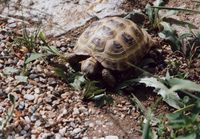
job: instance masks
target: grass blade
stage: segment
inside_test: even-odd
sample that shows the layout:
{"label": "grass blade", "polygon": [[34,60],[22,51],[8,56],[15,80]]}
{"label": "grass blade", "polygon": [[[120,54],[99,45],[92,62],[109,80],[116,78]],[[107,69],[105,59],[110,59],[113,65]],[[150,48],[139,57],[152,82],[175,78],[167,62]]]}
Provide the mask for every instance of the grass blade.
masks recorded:
{"label": "grass blade", "polygon": [[171,7],[159,6],[152,6],[152,8],[162,9],[171,10],[175,10],[180,11],[187,12],[200,13],[200,10],[196,10],[183,8],[179,8],[175,7],[176,8]]}
{"label": "grass blade", "polygon": [[31,53],[30,57],[29,57],[25,60],[25,64],[26,64],[39,58],[44,57],[49,55],[47,54],[35,53]]}

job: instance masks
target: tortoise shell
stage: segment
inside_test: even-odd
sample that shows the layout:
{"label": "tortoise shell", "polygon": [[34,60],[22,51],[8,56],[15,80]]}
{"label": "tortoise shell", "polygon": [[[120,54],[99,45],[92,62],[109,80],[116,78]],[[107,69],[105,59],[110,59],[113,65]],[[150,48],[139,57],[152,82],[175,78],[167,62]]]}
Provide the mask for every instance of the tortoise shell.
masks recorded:
{"label": "tortoise shell", "polygon": [[108,17],[92,23],[80,36],[74,49],[75,55],[88,55],[95,58],[99,62],[100,62],[103,67],[111,70],[115,70],[122,71],[130,68],[130,65],[126,63],[129,62],[133,64],[137,64],[141,59],[149,50],[152,44],[152,40],[146,31],[138,27],[135,23],[130,20],[118,17]]}

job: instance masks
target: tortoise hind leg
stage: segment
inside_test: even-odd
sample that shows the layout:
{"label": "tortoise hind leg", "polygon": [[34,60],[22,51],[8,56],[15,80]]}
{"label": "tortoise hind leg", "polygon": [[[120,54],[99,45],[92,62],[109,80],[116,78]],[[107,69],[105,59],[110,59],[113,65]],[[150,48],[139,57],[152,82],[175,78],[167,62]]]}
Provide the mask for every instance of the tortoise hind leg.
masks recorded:
{"label": "tortoise hind leg", "polygon": [[108,86],[113,88],[116,84],[116,80],[114,76],[112,74],[108,69],[103,69],[102,72],[102,77],[105,82]]}

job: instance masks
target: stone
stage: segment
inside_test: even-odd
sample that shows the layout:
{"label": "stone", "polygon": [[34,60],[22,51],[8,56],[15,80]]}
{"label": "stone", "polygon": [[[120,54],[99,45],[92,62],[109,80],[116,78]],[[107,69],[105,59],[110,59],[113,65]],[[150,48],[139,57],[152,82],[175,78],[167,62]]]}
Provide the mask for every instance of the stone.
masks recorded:
{"label": "stone", "polygon": [[12,23],[8,25],[8,27],[13,28],[14,28],[18,25],[16,23]]}
{"label": "stone", "polygon": [[73,115],[78,115],[80,113],[78,108],[75,107],[73,110],[73,114],[72,112]]}
{"label": "stone", "polygon": [[40,93],[40,89],[39,88],[35,88],[34,91],[37,95],[38,94]]}
{"label": "stone", "polygon": [[105,139],[119,139],[119,137],[118,136],[108,135],[110,136],[106,136]]}
{"label": "stone", "polygon": [[60,135],[63,136],[64,136],[66,131],[66,127],[62,128],[59,130]]}
{"label": "stone", "polygon": [[89,137],[84,137],[81,139],[89,139]]}
{"label": "stone", "polygon": [[[102,2],[102,0],[69,0],[71,1],[53,0],[44,1],[38,0],[34,0],[34,4],[32,0],[22,0],[19,5],[17,0],[9,0],[6,4],[7,6],[1,10],[1,14],[4,16],[8,17],[10,13],[14,17],[21,15],[23,19],[24,18],[31,19],[32,23],[37,23],[42,19],[41,24],[43,26],[45,34],[50,35],[59,36],[66,33],[70,30],[72,30],[83,25],[94,17],[102,18],[107,16],[111,16],[125,14],[126,12],[120,7],[124,0],[107,0]],[[25,15],[21,14],[21,11],[27,11]],[[8,23],[12,24],[16,22],[17,21],[12,21]],[[20,5],[27,5],[24,7],[20,7]],[[33,24],[33,25],[31,27],[35,25]],[[44,17],[49,17],[47,18]],[[50,22],[47,21],[52,21]]]}
{"label": "stone", "polygon": [[26,94],[25,93],[24,98],[30,101],[33,101],[35,98],[35,96],[30,94]]}
{"label": "stone", "polygon": [[31,121],[34,122],[38,119],[36,115],[32,115],[30,118]]}
{"label": "stone", "polygon": [[35,126],[39,127],[42,123],[40,122],[42,121],[38,120],[35,122]]}
{"label": "stone", "polygon": [[26,122],[27,123],[31,123],[31,121],[29,117],[27,116],[24,117],[24,118]]}
{"label": "stone", "polygon": [[61,135],[58,133],[55,134],[55,139],[61,139]]}
{"label": "stone", "polygon": [[72,136],[75,136],[76,135],[82,131],[81,128],[75,128],[71,133]]}

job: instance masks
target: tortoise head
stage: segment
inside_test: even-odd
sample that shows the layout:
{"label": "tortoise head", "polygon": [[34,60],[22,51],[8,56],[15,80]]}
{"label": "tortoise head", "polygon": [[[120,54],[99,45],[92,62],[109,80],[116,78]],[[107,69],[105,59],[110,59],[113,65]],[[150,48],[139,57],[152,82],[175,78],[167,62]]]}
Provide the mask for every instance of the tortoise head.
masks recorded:
{"label": "tortoise head", "polygon": [[89,77],[90,77],[96,73],[97,73],[98,69],[99,62],[98,64],[98,62],[95,58],[91,57],[85,60],[81,61],[81,70],[83,73],[85,75]]}

